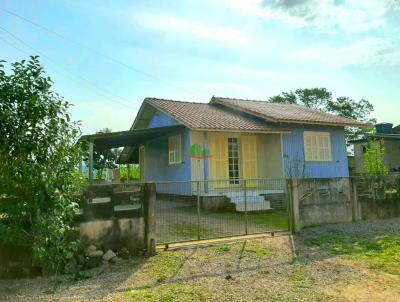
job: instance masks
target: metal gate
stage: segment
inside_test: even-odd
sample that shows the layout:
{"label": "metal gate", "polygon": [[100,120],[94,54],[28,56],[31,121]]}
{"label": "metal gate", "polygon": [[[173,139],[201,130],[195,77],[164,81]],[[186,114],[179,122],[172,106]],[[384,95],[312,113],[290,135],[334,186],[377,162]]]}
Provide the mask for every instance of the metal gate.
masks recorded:
{"label": "metal gate", "polygon": [[289,230],[289,200],[285,179],[253,179],[249,180],[197,181],[167,182],[156,182],[157,197],[155,210],[157,243],[164,244],[168,243],[190,241],[228,237]]}

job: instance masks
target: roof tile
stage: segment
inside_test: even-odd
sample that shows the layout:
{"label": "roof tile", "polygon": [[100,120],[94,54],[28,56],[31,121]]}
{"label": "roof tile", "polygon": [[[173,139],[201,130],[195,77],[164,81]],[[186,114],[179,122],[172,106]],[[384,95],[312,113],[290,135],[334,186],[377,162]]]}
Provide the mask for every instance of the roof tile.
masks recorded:
{"label": "roof tile", "polygon": [[192,129],[224,130],[237,131],[249,131],[272,132],[282,132],[286,130],[270,124],[260,119],[256,119],[246,114],[235,112],[218,105],[213,105],[205,103],[199,103],[185,102],[170,100],[151,98],[146,98],[145,102],[170,115],[179,122]]}
{"label": "roof tile", "polygon": [[287,104],[273,103],[265,101],[247,100],[231,98],[213,97],[210,103],[213,104],[220,104],[231,108],[249,113],[273,121],[287,123],[319,124],[330,125],[362,127],[367,125],[366,123],[342,117],[312,109],[301,105],[293,104]]}

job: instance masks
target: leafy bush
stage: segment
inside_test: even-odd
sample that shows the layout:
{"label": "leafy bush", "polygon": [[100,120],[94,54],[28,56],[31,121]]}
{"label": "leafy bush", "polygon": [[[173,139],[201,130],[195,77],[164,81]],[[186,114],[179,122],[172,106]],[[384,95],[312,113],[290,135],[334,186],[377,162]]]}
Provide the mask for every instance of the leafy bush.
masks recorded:
{"label": "leafy bush", "polygon": [[77,252],[79,242],[74,235],[73,220],[77,210],[82,187],[83,177],[77,170],[81,155],[81,150],[77,142],[80,132],[78,123],[71,121],[68,111],[70,104],[52,90],[52,80],[45,73],[37,57],[31,57],[29,61],[13,62],[9,76],[5,71],[4,61],[0,61],[0,227],[0,244],[8,242],[17,245],[24,245],[31,248],[34,262],[45,270],[56,271],[62,270],[67,254]]}
{"label": "leafy bush", "polygon": [[374,141],[367,147],[364,158],[364,170],[367,175],[380,177],[388,175],[389,171],[384,162],[385,153],[384,142],[382,141]]}
{"label": "leafy bush", "polygon": [[[130,167],[129,176],[129,180],[139,180],[140,178],[140,172],[138,164]],[[120,178],[123,182],[124,181],[128,179],[128,168],[126,167],[120,167]]]}

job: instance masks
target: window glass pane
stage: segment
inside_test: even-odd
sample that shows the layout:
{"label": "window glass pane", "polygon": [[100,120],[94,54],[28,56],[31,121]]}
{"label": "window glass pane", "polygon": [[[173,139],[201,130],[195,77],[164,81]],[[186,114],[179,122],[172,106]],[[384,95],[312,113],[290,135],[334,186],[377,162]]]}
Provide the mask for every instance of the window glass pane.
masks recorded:
{"label": "window glass pane", "polygon": [[169,155],[169,163],[171,164],[180,163],[181,161],[181,137],[180,135],[177,135],[169,137],[168,141]]}
{"label": "window glass pane", "polygon": [[229,177],[229,181],[231,184],[235,184],[239,183],[239,157],[238,146],[238,142],[237,138],[228,138],[228,159]]}

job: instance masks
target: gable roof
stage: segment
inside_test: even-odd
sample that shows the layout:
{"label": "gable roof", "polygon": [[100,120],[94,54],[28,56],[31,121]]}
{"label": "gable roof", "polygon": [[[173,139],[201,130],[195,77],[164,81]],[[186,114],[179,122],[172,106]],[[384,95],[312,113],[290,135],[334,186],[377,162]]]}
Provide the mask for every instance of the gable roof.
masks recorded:
{"label": "gable roof", "polygon": [[235,110],[241,111],[264,119],[271,122],[286,123],[317,124],[326,125],[360,127],[364,127],[368,125],[366,123],[338,116],[309,108],[305,106],[294,104],[287,104],[273,103],[265,101],[247,100],[232,98],[212,97],[210,104],[219,104]]}
{"label": "gable roof", "polygon": [[229,131],[241,131],[264,132],[290,132],[280,127],[269,123],[262,119],[254,117],[248,114],[231,110],[222,106],[204,103],[200,103],[186,102],[153,98],[146,98],[144,103],[150,105],[174,118],[178,122],[193,130],[203,130],[216,131],[220,130]]}

